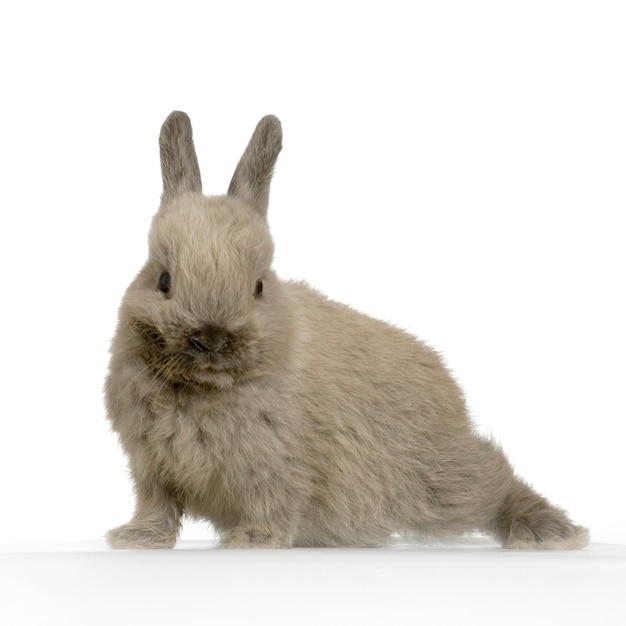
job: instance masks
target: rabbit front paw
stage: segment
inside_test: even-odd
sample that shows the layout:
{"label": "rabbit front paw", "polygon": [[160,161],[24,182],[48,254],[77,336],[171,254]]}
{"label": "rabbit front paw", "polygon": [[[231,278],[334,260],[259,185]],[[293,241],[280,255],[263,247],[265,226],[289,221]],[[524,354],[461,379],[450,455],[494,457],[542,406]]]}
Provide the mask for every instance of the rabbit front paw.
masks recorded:
{"label": "rabbit front paw", "polygon": [[224,532],[221,537],[220,542],[220,547],[229,549],[252,548],[289,548],[291,544],[286,537],[279,533],[274,533],[251,528],[235,528]]}
{"label": "rabbit front paw", "polygon": [[175,545],[176,539],[176,535],[164,532],[156,526],[144,525],[139,525],[132,522],[109,531],[106,536],[107,541],[112,548],[117,549],[162,549],[171,548]]}

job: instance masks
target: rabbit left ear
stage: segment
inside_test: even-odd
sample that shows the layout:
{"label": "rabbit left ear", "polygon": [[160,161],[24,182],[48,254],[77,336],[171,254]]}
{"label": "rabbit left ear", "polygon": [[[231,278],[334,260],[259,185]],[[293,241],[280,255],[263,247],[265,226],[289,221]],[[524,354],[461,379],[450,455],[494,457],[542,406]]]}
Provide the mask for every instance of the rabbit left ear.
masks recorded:
{"label": "rabbit left ear", "polygon": [[280,121],[275,116],[269,115],[260,120],[237,166],[228,189],[228,195],[241,199],[264,217],[267,213],[269,198],[269,189],[275,163],[282,146],[282,129]]}
{"label": "rabbit left ear", "polygon": [[202,187],[200,171],[193,142],[191,121],[185,112],[174,111],[167,118],[161,128],[159,140],[160,154],[163,185],[163,192],[161,200],[161,206],[181,195],[188,192],[196,192],[201,193]]}

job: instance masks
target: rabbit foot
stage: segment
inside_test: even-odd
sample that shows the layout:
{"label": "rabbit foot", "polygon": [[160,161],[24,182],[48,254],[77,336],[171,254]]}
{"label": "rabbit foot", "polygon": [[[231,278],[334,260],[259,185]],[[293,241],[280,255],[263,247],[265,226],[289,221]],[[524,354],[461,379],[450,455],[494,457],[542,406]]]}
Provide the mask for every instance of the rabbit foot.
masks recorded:
{"label": "rabbit foot", "polygon": [[518,519],[511,526],[509,537],[503,542],[503,547],[511,549],[553,549],[557,550],[578,549],[585,547],[589,541],[589,529],[574,524],[568,520],[551,519],[549,515],[546,519],[532,521],[527,519]]}
{"label": "rabbit foot", "polygon": [[223,533],[220,542],[220,547],[229,549],[252,548],[290,548],[290,542],[280,534],[272,533],[250,528],[234,528]]}
{"label": "rabbit foot", "polygon": [[140,525],[133,523],[130,523],[111,530],[106,534],[106,539],[110,546],[115,549],[159,549],[172,548],[175,544],[176,540],[176,536],[164,532],[157,527],[148,525]]}
{"label": "rabbit foot", "polygon": [[544,498],[535,492],[526,485],[519,482],[505,500],[496,520],[496,533],[499,537],[504,548],[515,549],[579,549],[585,547],[589,541],[589,532],[586,528],[574,524],[564,512],[558,508],[553,506]]}

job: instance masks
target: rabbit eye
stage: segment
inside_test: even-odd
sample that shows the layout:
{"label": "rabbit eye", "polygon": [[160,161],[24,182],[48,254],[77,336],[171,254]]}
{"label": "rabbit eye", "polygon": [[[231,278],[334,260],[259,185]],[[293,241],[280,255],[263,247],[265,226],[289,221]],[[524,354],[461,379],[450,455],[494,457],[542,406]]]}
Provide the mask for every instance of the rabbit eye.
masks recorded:
{"label": "rabbit eye", "polygon": [[169,273],[163,272],[160,276],[158,282],[158,288],[161,292],[166,294],[170,292],[171,286],[171,278]]}
{"label": "rabbit eye", "polygon": [[258,279],[256,283],[254,296],[256,298],[260,297],[263,291],[263,284],[262,280]]}

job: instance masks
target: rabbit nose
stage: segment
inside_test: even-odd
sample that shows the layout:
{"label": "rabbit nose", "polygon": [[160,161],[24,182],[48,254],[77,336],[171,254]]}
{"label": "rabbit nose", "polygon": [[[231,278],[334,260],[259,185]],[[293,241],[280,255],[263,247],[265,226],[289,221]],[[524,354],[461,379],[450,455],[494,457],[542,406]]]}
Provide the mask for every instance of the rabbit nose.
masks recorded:
{"label": "rabbit nose", "polygon": [[213,326],[208,326],[197,330],[189,337],[189,344],[195,349],[201,352],[214,353],[218,353],[222,352],[227,348],[230,341],[230,335],[224,328]]}

